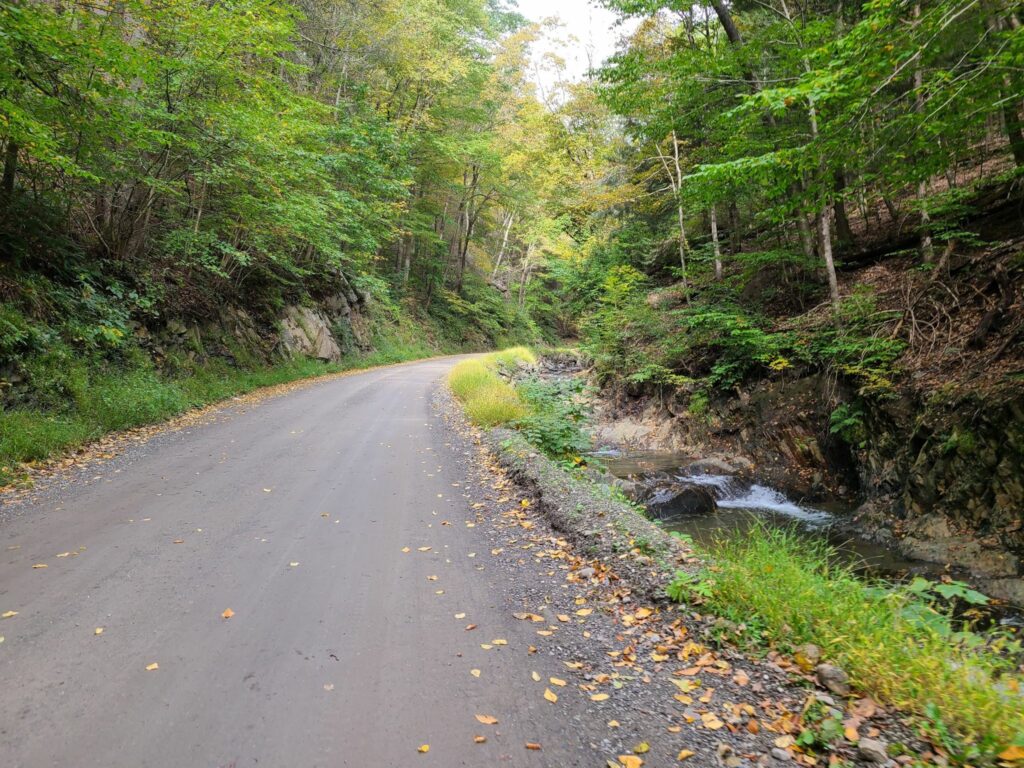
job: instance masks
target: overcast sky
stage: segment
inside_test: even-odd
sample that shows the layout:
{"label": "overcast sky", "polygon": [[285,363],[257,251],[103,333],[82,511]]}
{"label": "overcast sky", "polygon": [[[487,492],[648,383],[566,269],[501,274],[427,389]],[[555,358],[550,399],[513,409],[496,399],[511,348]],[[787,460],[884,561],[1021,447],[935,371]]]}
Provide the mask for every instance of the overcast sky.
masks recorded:
{"label": "overcast sky", "polygon": [[[549,43],[543,47],[566,60],[568,74],[574,79],[580,79],[586,72],[589,65],[588,53],[595,67],[615,51],[617,41],[623,30],[616,26],[616,14],[586,0],[517,0],[519,11],[530,20],[540,21],[553,16],[559,17],[564,24],[557,36],[562,39],[562,43]],[[575,41],[570,40],[570,36],[576,37]]]}

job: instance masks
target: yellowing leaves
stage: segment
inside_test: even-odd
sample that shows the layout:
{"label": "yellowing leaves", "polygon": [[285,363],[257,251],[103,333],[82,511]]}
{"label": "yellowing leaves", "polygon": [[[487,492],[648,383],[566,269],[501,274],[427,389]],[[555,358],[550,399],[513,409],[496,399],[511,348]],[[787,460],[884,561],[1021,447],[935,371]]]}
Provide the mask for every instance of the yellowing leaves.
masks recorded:
{"label": "yellowing leaves", "polygon": [[425,754],[429,752],[430,748],[430,744],[423,744],[417,748],[417,753]]}
{"label": "yellowing leaves", "polygon": [[998,757],[1002,760],[1009,762],[1017,762],[1024,761],[1024,746],[1020,745],[1013,745],[999,753]]}
{"label": "yellowing leaves", "polygon": [[470,669],[470,674],[476,678],[479,678],[481,675],[481,670],[479,669]]}
{"label": "yellowing leaves", "polygon": [[104,631],[104,627],[96,627],[94,631],[94,635],[99,636],[97,635],[102,635]]}
{"label": "yellowing leaves", "polygon": [[559,687],[563,687],[567,685],[566,681],[562,679],[554,677],[550,677],[549,680],[551,684]]}
{"label": "yellowing leaves", "polygon": [[495,725],[499,722],[497,718],[489,715],[476,714],[475,716],[476,720],[482,724],[487,725]]}
{"label": "yellowing leaves", "polygon": [[609,698],[609,694],[603,693],[598,693],[590,696],[590,700],[596,702],[600,702],[605,701]]}
{"label": "yellowing leaves", "polygon": [[644,765],[643,759],[635,755],[621,755],[618,759],[624,768],[639,768]]}
{"label": "yellowing leaves", "polygon": [[0,615],[0,618],[5,619],[11,618],[19,614],[17,611],[9,610]]}
{"label": "yellowing leaves", "polygon": [[155,662],[153,662],[145,667],[146,672],[147,671],[154,671],[159,669],[159,664]]}
{"label": "yellowing leaves", "polygon": [[686,760],[695,755],[694,751],[687,749],[682,749],[677,756],[677,761],[681,762]]}
{"label": "yellowing leaves", "polygon": [[230,619],[235,615],[233,610],[230,608],[228,608],[223,611],[221,615],[223,619]]}
{"label": "yellowing leaves", "polygon": [[44,563],[38,563],[33,565],[32,566],[33,569],[43,569],[48,568],[48,565]]}
{"label": "yellowing leaves", "polygon": [[552,703],[556,703],[558,700],[558,696],[548,688],[546,688],[544,694],[544,699]]}

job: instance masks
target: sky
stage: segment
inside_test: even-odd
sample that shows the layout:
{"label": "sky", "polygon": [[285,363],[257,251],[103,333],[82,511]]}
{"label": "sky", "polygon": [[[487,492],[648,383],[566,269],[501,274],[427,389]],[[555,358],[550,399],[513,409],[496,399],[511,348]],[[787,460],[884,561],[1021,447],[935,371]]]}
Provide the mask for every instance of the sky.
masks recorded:
{"label": "sky", "polygon": [[[538,53],[546,51],[556,54],[565,60],[568,74],[574,80],[582,79],[589,67],[591,58],[595,67],[615,51],[617,41],[624,31],[616,25],[617,15],[588,0],[517,0],[518,11],[532,21],[540,21],[553,16],[559,17],[564,23],[557,36],[561,41],[547,41]],[[570,40],[570,36],[575,37],[575,41]]]}

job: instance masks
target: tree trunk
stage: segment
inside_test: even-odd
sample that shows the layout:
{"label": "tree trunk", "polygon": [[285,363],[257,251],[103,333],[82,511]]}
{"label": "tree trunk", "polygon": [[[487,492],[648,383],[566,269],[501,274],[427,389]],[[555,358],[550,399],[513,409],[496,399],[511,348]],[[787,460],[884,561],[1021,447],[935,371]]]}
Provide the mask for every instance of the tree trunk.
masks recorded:
{"label": "tree trunk", "polygon": [[[921,213],[920,230],[920,252],[924,263],[931,263],[934,259],[934,251],[930,224],[931,220],[927,207],[927,181],[922,181],[918,184],[917,195]],[[925,105],[923,91],[923,72],[920,66],[914,69],[913,77],[915,92],[915,108],[918,113],[923,113]],[[914,27],[920,24],[921,10],[921,5],[918,1],[913,8]]]}
{"label": "tree trunk", "polygon": [[836,197],[834,205],[836,220],[836,235],[839,243],[844,246],[851,247],[855,245],[855,240],[849,220],[843,195],[846,188],[846,175],[844,169],[838,169],[835,173],[835,183]]}
{"label": "tree trunk", "polygon": [[721,251],[719,237],[716,206],[712,205],[710,208],[710,223],[713,245],[715,273],[716,280],[721,281],[723,278],[723,266],[721,258]]}
{"label": "tree trunk", "polygon": [[0,181],[0,202],[6,207],[10,202],[14,194],[17,171],[19,151],[19,145],[11,139],[8,139],[5,150],[2,178]]}
{"label": "tree trunk", "polygon": [[730,42],[734,44],[742,44],[743,40],[739,31],[724,0],[712,0],[711,4]]}
{"label": "tree trunk", "polygon": [[740,228],[740,220],[738,208],[735,201],[731,201],[729,207],[729,230],[730,250],[732,255],[734,256],[740,253],[742,240]]}

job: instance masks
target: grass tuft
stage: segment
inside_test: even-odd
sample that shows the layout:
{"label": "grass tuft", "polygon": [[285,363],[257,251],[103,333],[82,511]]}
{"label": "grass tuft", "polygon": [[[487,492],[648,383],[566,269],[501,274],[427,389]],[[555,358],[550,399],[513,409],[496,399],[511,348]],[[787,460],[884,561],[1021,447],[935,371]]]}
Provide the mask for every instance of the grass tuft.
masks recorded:
{"label": "grass tuft", "polygon": [[955,630],[946,613],[904,588],[865,582],[844,566],[837,566],[828,545],[810,542],[794,533],[757,526],[746,535],[721,542],[702,587],[712,608],[721,614],[759,627],[762,637],[778,648],[791,650],[806,642],[821,646],[824,656],[846,670],[856,688],[900,709],[918,715],[928,736],[941,742],[961,763],[990,764],[1001,750],[1024,737],[1024,692],[1013,660],[1019,651],[1008,637],[1001,640]]}
{"label": "grass tuft", "polygon": [[497,371],[516,366],[521,362],[534,363],[536,358],[530,350],[524,347],[517,347],[461,362],[454,367],[449,374],[448,381],[451,390],[462,403],[470,420],[480,426],[491,427],[512,422],[522,418],[527,414],[528,408],[514,387],[502,380]]}

